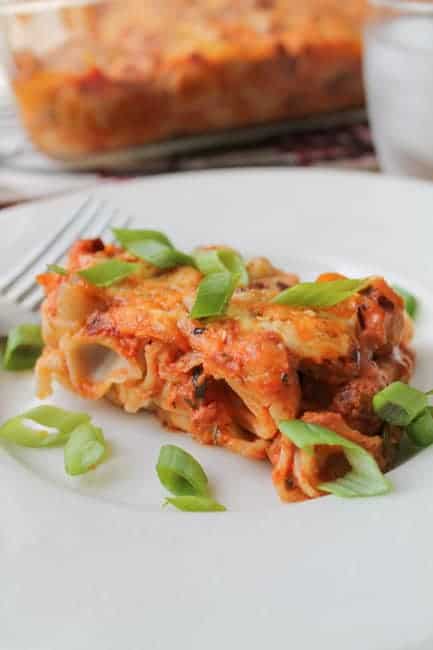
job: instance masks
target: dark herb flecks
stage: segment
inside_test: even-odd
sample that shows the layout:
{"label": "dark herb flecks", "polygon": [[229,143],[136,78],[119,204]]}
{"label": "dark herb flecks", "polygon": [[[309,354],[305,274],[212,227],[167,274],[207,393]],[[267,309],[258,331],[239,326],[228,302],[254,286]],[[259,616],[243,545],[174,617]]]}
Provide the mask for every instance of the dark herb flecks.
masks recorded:
{"label": "dark herb flecks", "polygon": [[194,393],[195,399],[202,399],[205,397],[207,385],[206,378],[204,377],[201,379],[203,372],[203,366],[201,365],[194,368],[192,372],[192,380],[194,387]]}

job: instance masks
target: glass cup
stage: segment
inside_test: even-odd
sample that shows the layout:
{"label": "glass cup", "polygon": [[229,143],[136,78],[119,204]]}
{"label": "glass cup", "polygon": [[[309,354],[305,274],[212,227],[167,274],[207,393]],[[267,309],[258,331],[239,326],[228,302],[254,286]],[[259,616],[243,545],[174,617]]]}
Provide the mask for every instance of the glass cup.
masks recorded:
{"label": "glass cup", "polygon": [[433,180],[433,0],[370,0],[371,11],[364,30],[364,72],[370,121],[380,163],[384,171],[392,174],[413,176]]}

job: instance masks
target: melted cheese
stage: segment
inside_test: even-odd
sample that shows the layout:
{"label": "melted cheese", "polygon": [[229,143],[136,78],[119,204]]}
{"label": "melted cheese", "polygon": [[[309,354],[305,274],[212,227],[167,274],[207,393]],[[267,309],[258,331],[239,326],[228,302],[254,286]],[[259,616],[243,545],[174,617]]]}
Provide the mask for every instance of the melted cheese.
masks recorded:
{"label": "melted cheese", "polygon": [[[304,456],[281,441],[277,426],[280,420],[300,417],[303,412],[304,382],[325,386],[329,394],[329,405],[350,411],[350,404],[344,403],[344,388],[357,399],[357,380],[379,381],[410,375],[411,357],[405,347],[409,336],[401,300],[381,278],[374,278],[369,289],[332,308],[320,310],[272,304],[271,300],[279,291],[272,278],[283,277],[296,283],[296,276],[285,274],[262,259],[250,262],[250,285],[236,290],[224,317],[199,322],[190,318],[189,312],[202,276],[195,268],[184,267],[162,272],[115,247],[85,241],[76,243],[71,252],[67,276],[54,279],[51,273],[38,278],[48,294],[42,309],[46,347],[37,367],[40,396],[47,397],[53,378],[87,399],[98,399],[104,396],[131,412],[146,409],[154,412],[169,426],[188,431],[201,443],[221,445],[253,458],[269,457],[274,465],[274,480],[280,495],[289,500],[317,496]],[[135,261],[142,267],[140,271],[110,288],[98,288],[87,283],[75,271],[114,257]],[[379,458],[381,452],[381,438],[372,439],[347,427],[340,415],[334,413],[326,419],[337,424],[341,434],[358,441]],[[374,356],[379,350],[386,374],[375,367]],[[359,422],[363,416],[361,405],[357,402]],[[294,483],[293,489],[287,487],[288,480]]]}

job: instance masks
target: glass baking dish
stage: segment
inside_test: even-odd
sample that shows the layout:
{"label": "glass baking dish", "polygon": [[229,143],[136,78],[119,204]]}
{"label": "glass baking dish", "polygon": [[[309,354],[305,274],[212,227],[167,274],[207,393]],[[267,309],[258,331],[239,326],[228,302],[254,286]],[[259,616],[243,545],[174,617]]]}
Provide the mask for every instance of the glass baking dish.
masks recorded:
{"label": "glass baking dish", "polygon": [[22,0],[0,4],[3,57],[22,121],[34,145],[49,156],[79,168],[124,166],[128,161],[230,144],[248,142],[282,131],[300,128],[306,119],[325,117],[333,125],[340,118],[350,121],[364,102],[361,68],[361,31],[365,8],[364,0],[275,0],[93,0]]}

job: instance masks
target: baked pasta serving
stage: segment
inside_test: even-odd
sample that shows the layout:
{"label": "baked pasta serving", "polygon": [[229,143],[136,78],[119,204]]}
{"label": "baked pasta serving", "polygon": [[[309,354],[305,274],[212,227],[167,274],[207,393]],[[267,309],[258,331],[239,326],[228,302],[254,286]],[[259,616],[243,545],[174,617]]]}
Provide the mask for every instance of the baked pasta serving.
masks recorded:
{"label": "baked pasta serving", "polygon": [[44,21],[39,14],[17,15],[8,29],[14,87],[24,122],[34,143],[50,155],[67,160],[73,160],[90,153],[108,152],[172,138],[287,119],[292,119],[363,106],[364,98],[361,68],[361,31],[367,0],[192,0],[109,0],[62,10]]}
{"label": "baked pasta serving", "polygon": [[341,441],[367,452],[382,471],[391,467],[401,430],[398,426],[385,426],[372,406],[373,396],[393,382],[408,382],[414,367],[414,356],[409,347],[413,329],[402,298],[379,276],[353,281],[335,273],[320,275],[315,282],[301,283],[296,275],[275,268],[264,256],[246,262],[229,247],[206,247],[187,255],[178,251],[164,234],[146,230],[116,230],[116,236],[121,245],[105,244],[99,239],[78,241],[70,252],[67,268],[38,276],[47,295],[42,308],[44,351],[37,364],[38,394],[42,399],[51,394],[53,380],[91,401],[105,398],[129,412],[151,411],[170,429],[188,432],[201,444],[221,446],[256,461],[270,461],[276,490],[283,501],[296,501],[323,495],[322,483],[344,476],[350,468],[340,443],[302,447],[281,432],[281,422],[299,421],[335,432]]}

